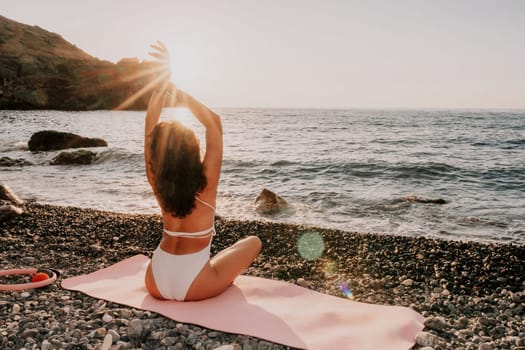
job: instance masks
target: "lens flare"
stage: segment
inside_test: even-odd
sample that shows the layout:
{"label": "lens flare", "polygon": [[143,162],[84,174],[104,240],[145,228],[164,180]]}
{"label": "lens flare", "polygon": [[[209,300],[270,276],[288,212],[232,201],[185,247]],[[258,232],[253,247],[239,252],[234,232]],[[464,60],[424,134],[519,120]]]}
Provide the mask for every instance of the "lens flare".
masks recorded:
{"label": "lens flare", "polygon": [[325,262],[323,266],[323,272],[326,274],[331,274],[329,275],[337,274],[339,270],[337,262],[336,262],[332,260],[329,260]]}
{"label": "lens flare", "polygon": [[355,299],[354,295],[353,295],[348,286],[347,283],[343,283],[339,286],[345,296],[350,299]]}
{"label": "lens flare", "polygon": [[178,122],[188,127],[192,128],[196,126],[196,121],[189,109],[185,107],[165,107],[162,112],[161,117],[160,116],[161,121],[169,121],[173,120]]}
{"label": "lens flare", "polygon": [[315,260],[321,257],[324,251],[325,247],[324,241],[322,237],[318,232],[313,231],[309,231],[302,234],[298,239],[297,243],[297,247],[298,251],[302,258],[309,260]]}

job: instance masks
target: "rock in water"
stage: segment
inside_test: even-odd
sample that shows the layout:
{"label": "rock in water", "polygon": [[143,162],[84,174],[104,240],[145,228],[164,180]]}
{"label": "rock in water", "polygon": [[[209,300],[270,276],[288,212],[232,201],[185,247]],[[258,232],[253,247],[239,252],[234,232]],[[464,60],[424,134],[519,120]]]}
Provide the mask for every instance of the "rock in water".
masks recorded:
{"label": "rock in water", "polygon": [[440,198],[424,198],[414,195],[409,195],[411,196],[407,196],[400,198],[400,199],[393,202],[396,202],[400,201],[413,202],[425,203],[436,204],[445,204],[449,203],[444,199]]}
{"label": "rock in water", "polygon": [[98,138],[89,138],[70,133],[51,130],[45,130],[34,133],[31,137],[28,143],[28,146],[31,151],[40,151],[57,150],[71,148],[92,147],[107,146],[107,142],[105,140]]}
{"label": "rock in water", "polygon": [[265,188],[258,194],[255,200],[256,211],[262,214],[274,214],[280,212],[285,206],[286,208],[287,203],[284,199],[277,195],[273,192]]}
{"label": "rock in water", "polygon": [[79,150],[72,152],[62,152],[57,156],[49,163],[52,165],[58,165],[81,164],[91,164],[95,158],[96,153],[87,150]]}
{"label": "rock in water", "polygon": [[0,160],[0,166],[9,167],[15,166],[19,166],[32,165],[32,163],[22,158],[14,159],[12,159],[8,157],[1,157]]}

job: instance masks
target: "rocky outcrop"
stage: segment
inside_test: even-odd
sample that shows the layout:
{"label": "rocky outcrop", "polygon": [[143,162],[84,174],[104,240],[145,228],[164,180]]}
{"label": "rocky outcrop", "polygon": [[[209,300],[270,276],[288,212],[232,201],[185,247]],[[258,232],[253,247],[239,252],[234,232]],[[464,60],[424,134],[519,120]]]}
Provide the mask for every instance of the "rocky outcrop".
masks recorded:
{"label": "rocky outcrop", "polygon": [[32,163],[22,158],[14,159],[7,157],[1,157],[0,160],[0,167],[4,167],[21,166],[32,165]]}
{"label": "rocky outcrop", "polygon": [[116,64],[93,57],[65,40],[59,35],[45,30],[37,26],[26,25],[0,16],[0,109],[48,109],[69,110],[120,109],[144,110],[147,105],[149,94],[136,97],[124,105],[121,104],[158,76],[161,69],[157,63],[132,59],[124,59]]}
{"label": "rocky outcrop", "polygon": [[0,183],[0,222],[4,221],[15,216],[21,215],[23,213],[23,209],[20,207],[24,202],[16,196],[7,185]]}
{"label": "rocky outcrop", "polygon": [[88,138],[76,134],[56,131],[52,130],[46,130],[34,133],[31,137],[28,143],[28,146],[31,151],[40,151],[57,150],[70,148],[93,147],[107,146],[107,142],[105,140],[98,138]]}
{"label": "rocky outcrop", "polygon": [[86,150],[81,149],[76,151],[70,152],[62,152],[52,159],[49,165],[60,165],[81,164],[86,165],[92,163],[96,156],[96,153]]}
{"label": "rocky outcrop", "polygon": [[287,206],[287,202],[281,197],[277,195],[273,192],[265,188],[260,192],[255,199],[255,208],[258,213],[263,214],[275,214],[279,212]]}

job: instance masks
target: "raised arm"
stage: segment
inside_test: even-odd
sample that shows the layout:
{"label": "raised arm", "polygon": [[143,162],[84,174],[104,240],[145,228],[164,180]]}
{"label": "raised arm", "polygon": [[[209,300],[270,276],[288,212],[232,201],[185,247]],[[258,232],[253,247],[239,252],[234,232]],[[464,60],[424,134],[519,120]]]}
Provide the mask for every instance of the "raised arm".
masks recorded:
{"label": "raised arm", "polygon": [[206,134],[206,148],[203,162],[208,183],[207,188],[215,193],[219,181],[223,156],[223,137],[222,124],[220,116],[190,95],[181,90],[177,90],[177,102],[181,103],[186,106],[205,128]]}
{"label": "raised arm", "polygon": [[152,173],[150,169],[149,163],[151,155],[150,156],[151,133],[159,121],[162,109],[165,103],[167,88],[173,88],[173,86],[170,82],[169,62],[169,55],[165,45],[161,42],[157,40],[157,44],[149,45],[154,51],[149,53],[149,55],[157,59],[158,62],[164,69],[159,73],[166,77],[157,85],[157,89],[153,90],[152,94],[149,101],[145,121],[144,146],[144,155],[146,168],[146,172],[149,183],[152,184]]}
{"label": "raised arm", "polygon": [[146,174],[149,182],[151,185],[153,180],[152,175],[149,163],[151,155],[150,153],[151,135],[153,131],[159,120],[162,109],[165,99],[165,91],[153,91],[148,104],[145,121],[144,144],[144,154],[146,170]]}

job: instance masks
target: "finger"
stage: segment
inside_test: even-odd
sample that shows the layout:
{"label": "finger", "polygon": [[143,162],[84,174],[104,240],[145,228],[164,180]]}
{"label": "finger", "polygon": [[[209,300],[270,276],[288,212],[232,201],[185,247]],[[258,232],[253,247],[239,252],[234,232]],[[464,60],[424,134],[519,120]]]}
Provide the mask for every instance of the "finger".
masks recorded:
{"label": "finger", "polygon": [[168,51],[167,47],[165,45],[162,41],[158,40],[157,39],[157,44],[161,47],[166,51]]}
{"label": "finger", "polygon": [[168,57],[167,55],[161,54],[154,52],[149,52],[148,54],[151,56],[160,60],[168,61]]}
{"label": "finger", "polygon": [[166,52],[167,54],[167,50],[163,47],[153,44],[151,44],[150,47],[156,50],[162,52]]}

